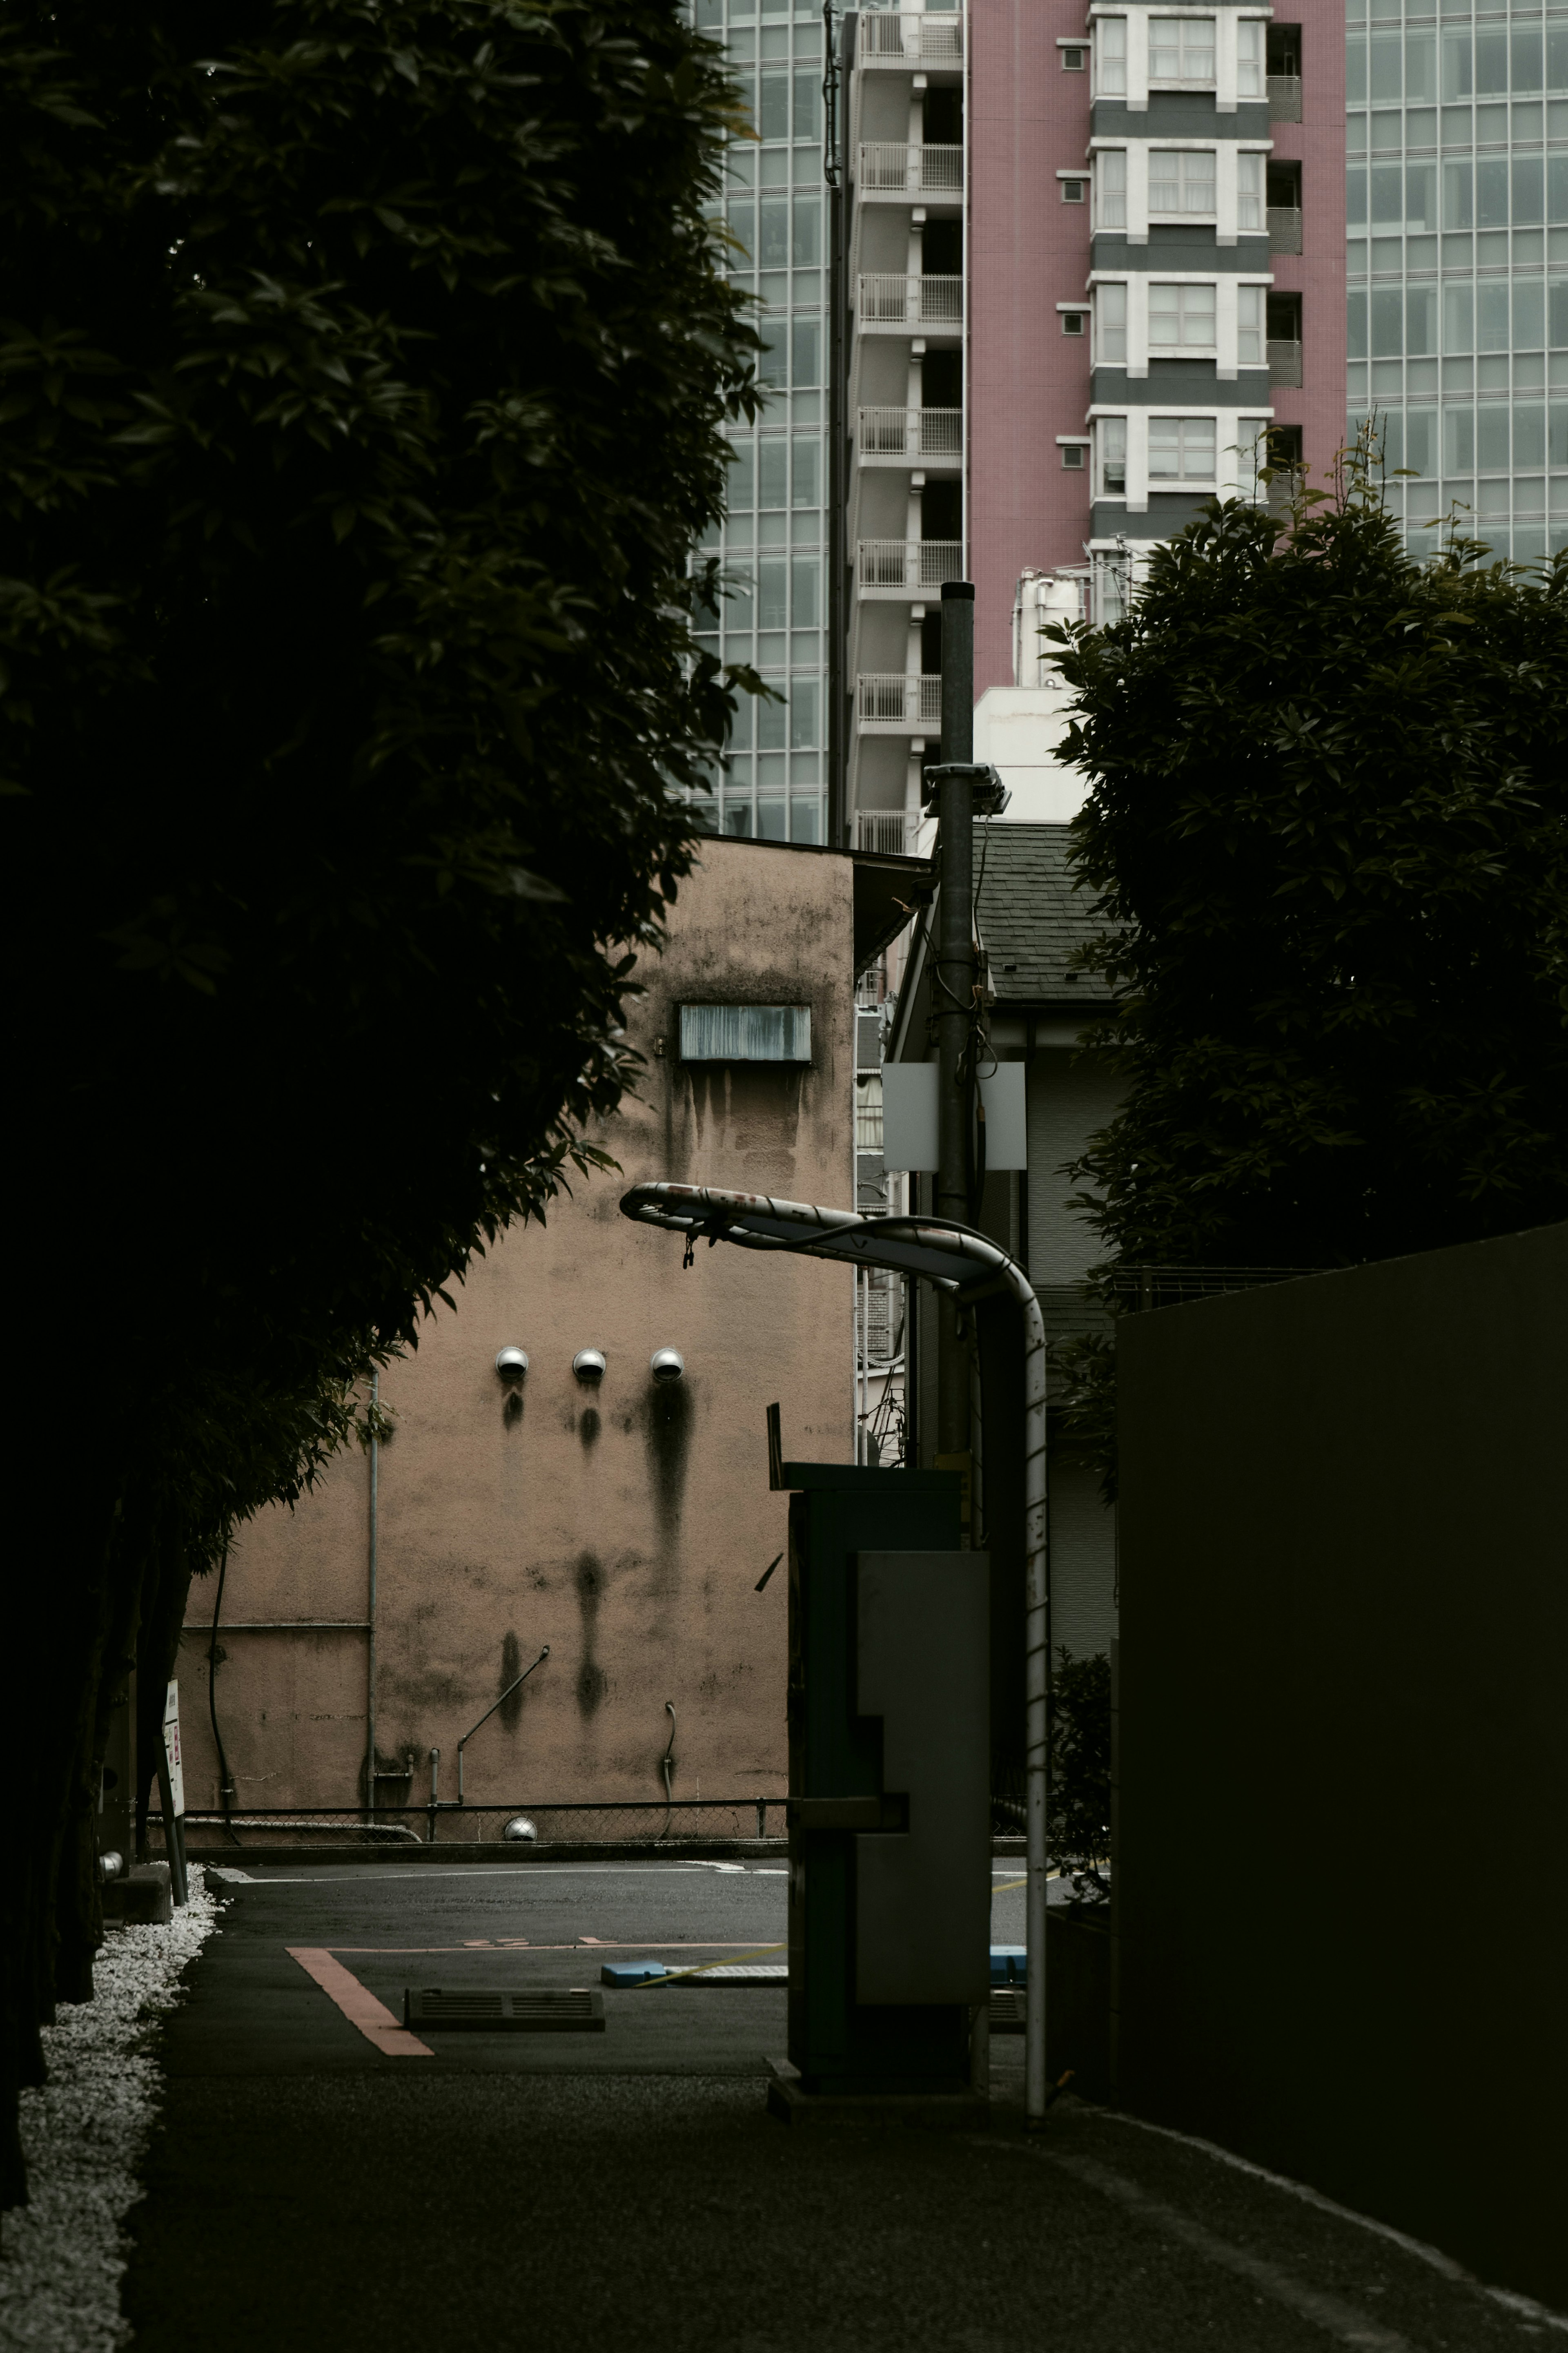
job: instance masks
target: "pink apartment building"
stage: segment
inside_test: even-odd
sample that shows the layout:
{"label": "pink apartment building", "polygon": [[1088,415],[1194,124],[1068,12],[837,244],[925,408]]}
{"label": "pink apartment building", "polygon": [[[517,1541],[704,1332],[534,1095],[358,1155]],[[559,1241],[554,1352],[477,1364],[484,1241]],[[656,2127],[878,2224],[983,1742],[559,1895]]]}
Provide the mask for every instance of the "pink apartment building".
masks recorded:
{"label": "pink apartment building", "polygon": [[[1116,616],[1146,553],[1217,495],[1256,496],[1259,449],[1303,460],[1316,477],[1331,468],[1345,420],[1344,29],[1329,0],[1285,0],[1290,22],[1252,1],[971,0],[963,10],[867,11],[844,19],[840,47],[839,414],[843,461],[843,825],[869,845],[901,847],[917,819],[920,763],[936,755],[941,583],[963,576],[976,583],[976,698],[1032,691],[1039,705],[1005,713],[1036,726],[1050,713],[1034,631],[1047,615]],[[1026,797],[1016,815],[1059,818],[1071,807]],[[1010,755],[978,740],[977,757]]]}

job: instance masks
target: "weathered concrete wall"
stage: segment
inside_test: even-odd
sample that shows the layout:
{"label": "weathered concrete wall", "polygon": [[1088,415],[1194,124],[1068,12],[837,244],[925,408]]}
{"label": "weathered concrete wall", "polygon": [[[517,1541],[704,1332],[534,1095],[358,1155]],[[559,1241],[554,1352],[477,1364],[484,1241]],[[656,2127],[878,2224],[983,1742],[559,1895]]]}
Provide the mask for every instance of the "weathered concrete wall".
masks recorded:
{"label": "weathered concrete wall", "polygon": [[[726,839],[704,846],[702,868],[681,890],[667,954],[648,965],[630,1037],[649,1059],[640,1095],[601,1138],[625,1172],[590,1179],[540,1228],[508,1234],[381,1384],[396,1434],[380,1451],[377,1749],[384,1769],[412,1750],[423,1799],[429,1747],[441,1747],[443,1796],[454,1796],[456,1742],[544,1641],[552,1655],[468,1751],[469,1800],[659,1798],[668,1699],[678,1709],[676,1797],[783,1793],[785,1577],[756,1595],[755,1579],[785,1541],[787,1498],[768,1491],[764,1408],[779,1399],[790,1452],[804,1459],[852,1459],[851,1278],[847,1271],[706,1247],[685,1272],[678,1240],[628,1224],[616,1207],[627,1184],[661,1176],[848,1206],[853,1203],[852,868],[848,858]],[[367,1636],[357,1625],[342,1631],[227,1633],[216,1687],[221,1722],[242,1805],[356,1805],[363,1787]],[[226,1624],[279,1620],[366,1618],[369,1465],[356,1452],[297,1511],[270,1513],[232,1548],[223,1614]],[[812,1066],[683,1068],[677,1056],[679,1001],[805,1002],[812,1006]],[[189,1801],[216,1802],[217,1765],[206,1725],[205,1635],[188,1635],[181,1663]],[[526,1348],[531,1363],[518,1412],[493,1369],[499,1347]],[[574,1379],[572,1356],[585,1345],[605,1350],[608,1371],[596,1389]],[[648,1356],[666,1345],[683,1352],[685,1379],[655,1386]],[[196,1587],[191,1619],[211,1612],[211,1587]]]}
{"label": "weathered concrete wall", "polygon": [[1121,1467],[1120,2097],[1133,2112],[1206,2136],[1440,2246],[1489,2281],[1568,2303],[1568,2173],[1561,2120],[1568,2099],[1568,2021],[1562,1979],[1568,1938],[1568,1370],[1563,1345],[1568,1225],[1121,1319],[1118,1331]]}

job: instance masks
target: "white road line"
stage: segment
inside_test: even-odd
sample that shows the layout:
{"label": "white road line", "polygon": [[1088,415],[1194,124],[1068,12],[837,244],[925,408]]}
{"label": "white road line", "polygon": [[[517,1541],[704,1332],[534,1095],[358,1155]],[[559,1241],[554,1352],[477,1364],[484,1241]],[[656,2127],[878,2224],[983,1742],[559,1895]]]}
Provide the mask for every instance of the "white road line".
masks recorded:
{"label": "white road line", "polygon": [[1286,2192],[1324,2212],[1384,2239],[1424,2263],[1451,2281],[1468,2285],[1521,2317],[1568,2334],[1568,2317],[1520,2293],[1486,2284],[1441,2251],[1391,2226],[1342,2205],[1310,2187],[1263,2168],[1212,2142],[1109,2108],[1099,2112],[1104,2120],[1125,2125],[1196,2150],[1229,2167]]}
{"label": "white road line", "polygon": [[[1373,2353],[1417,2353],[1409,2339],[1339,2297],[1314,2287],[1279,2267],[1218,2236],[1177,2209],[1148,2195],[1137,2183],[1090,2158],[1070,2155],[1031,2143],[1023,2145],[1024,2153],[1040,2158],[1119,2203],[1165,2235],[1245,2280],[1279,2304],[1318,2326],[1344,2344]],[[1000,2153],[1019,2144],[989,2144]]]}
{"label": "white road line", "polygon": [[532,1864],[515,1866],[416,1866],[389,1871],[353,1870],[280,1876],[250,1874],[233,1867],[206,1866],[216,1877],[258,1886],[379,1882],[395,1879],[415,1886],[426,1879],[454,1876],[535,1878],[560,1875],[675,1875],[716,1869],[742,1871],[743,1875],[765,1875],[745,1873],[743,1866],[715,1865],[705,1862],[674,1862],[665,1864]]}

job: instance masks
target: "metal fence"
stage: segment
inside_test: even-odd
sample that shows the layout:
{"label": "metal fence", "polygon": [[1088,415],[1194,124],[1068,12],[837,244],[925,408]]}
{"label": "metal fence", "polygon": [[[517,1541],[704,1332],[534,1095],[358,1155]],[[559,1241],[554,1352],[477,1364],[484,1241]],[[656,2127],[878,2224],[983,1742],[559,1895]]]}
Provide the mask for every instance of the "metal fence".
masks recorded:
{"label": "metal fence", "polygon": [[[679,1801],[667,1808],[665,1800],[491,1804],[377,1806],[373,1815],[366,1808],[236,1808],[226,1816],[221,1809],[192,1809],[184,1817],[187,1846],[344,1845],[488,1844],[504,1841],[507,1823],[526,1820],[535,1835],[516,1840],[521,1852],[563,1844],[665,1844],[779,1838],[785,1836],[785,1799],[782,1796]],[[148,1816],[149,1841],[163,1852],[162,1815],[155,1810]]]}

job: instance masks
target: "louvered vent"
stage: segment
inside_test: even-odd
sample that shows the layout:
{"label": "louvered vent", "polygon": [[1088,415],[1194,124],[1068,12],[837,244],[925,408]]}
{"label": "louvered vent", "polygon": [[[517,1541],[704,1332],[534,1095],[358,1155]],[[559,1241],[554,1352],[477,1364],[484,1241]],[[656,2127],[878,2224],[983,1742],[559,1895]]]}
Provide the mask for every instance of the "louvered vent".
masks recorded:
{"label": "louvered vent", "polygon": [[1022,1987],[992,1989],[989,1998],[989,2021],[992,2031],[1024,2032],[1026,2026],[1025,2003],[1025,1990]]}
{"label": "louvered vent", "polygon": [[496,2031],[604,2031],[605,2019],[602,1995],[594,1989],[501,1991],[486,1989],[408,1989],[405,1996],[405,2026],[426,2030],[460,2029]]}
{"label": "louvered vent", "polygon": [[686,1061],[757,1061],[808,1063],[811,1058],[810,1008],[805,1006],[773,1006],[733,1004],[681,1005],[680,1008],[680,1058]]}

